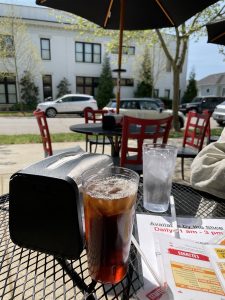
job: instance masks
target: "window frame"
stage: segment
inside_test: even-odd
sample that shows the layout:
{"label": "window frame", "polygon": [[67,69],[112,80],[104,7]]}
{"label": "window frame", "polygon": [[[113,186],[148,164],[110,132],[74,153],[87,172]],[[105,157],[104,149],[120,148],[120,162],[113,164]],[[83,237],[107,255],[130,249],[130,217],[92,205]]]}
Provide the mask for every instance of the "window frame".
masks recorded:
{"label": "window frame", "polygon": [[[98,87],[99,83],[99,77],[81,76],[76,76],[76,93],[80,87],[83,90],[78,92],[81,94],[88,94],[94,96],[96,96],[95,89]],[[87,93],[85,90],[86,88],[90,88],[91,89],[91,93]],[[85,81],[91,80],[91,82],[90,84]],[[80,83],[78,85],[78,80],[79,80],[81,79]]]}
{"label": "window frame", "polygon": [[[41,59],[44,60],[51,60],[51,42],[49,38],[40,38],[40,42],[41,54]],[[48,48],[46,49],[43,48],[43,44],[41,43],[44,41],[48,41]],[[48,58],[44,58],[43,53],[44,52],[48,51],[46,52],[48,52]]]}
{"label": "window frame", "polygon": [[[102,48],[100,43],[96,43],[84,42],[75,41],[75,61],[79,63],[90,63],[101,64],[102,51],[101,47]],[[90,54],[91,56],[91,61],[87,61],[85,57],[86,54]],[[90,45],[91,47],[91,52],[86,52],[85,47],[86,49],[87,45]],[[95,53],[94,48],[96,47],[94,46],[99,46],[99,53]],[[77,51],[77,45],[80,44],[82,49],[82,51]],[[79,60],[78,61],[77,54],[81,54],[82,58],[83,59]],[[95,61],[95,58],[96,54],[99,58],[99,61]]]}
{"label": "window frame", "polygon": [[170,89],[165,89],[164,92],[164,96],[165,98],[170,99]]}
{"label": "window frame", "polygon": [[[135,46],[122,46],[122,54],[125,55],[135,55]],[[118,54],[119,51],[117,50],[119,50],[118,47],[114,47],[111,51],[112,54]],[[133,51],[130,51],[131,50]]]}
{"label": "window frame", "polygon": [[[0,104],[12,104],[18,103],[17,93],[16,84],[16,78],[13,76],[5,76],[5,77],[0,79],[0,84],[3,84],[4,86],[4,93],[1,93],[1,95],[5,95],[5,102],[0,102]],[[9,85],[11,85],[15,86],[15,93],[10,93],[9,90]],[[15,95],[15,102],[10,102],[10,95]]]}
{"label": "window frame", "polygon": [[[14,49],[14,45],[13,36],[8,34],[0,34],[0,49],[3,51],[5,51],[5,56],[3,53],[3,56],[8,57],[13,57],[14,55],[13,56]],[[10,39],[10,45],[8,42],[7,44],[7,39]]]}
{"label": "window frame", "polygon": [[[49,97],[53,98],[53,94],[52,83],[52,75],[50,74],[43,74],[42,76],[42,80],[43,94],[43,98],[45,99]],[[45,95],[45,86],[49,86],[50,87],[50,91],[51,91],[49,95]],[[47,77],[47,75],[50,79],[50,84],[44,84],[44,77]]]}
{"label": "window frame", "polygon": [[[133,87],[134,85],[134,79],[132,78],[121,78],[120,81],[120,86]],[[117,78],[113,78],[114,87],[115,86],[117,86]]]}

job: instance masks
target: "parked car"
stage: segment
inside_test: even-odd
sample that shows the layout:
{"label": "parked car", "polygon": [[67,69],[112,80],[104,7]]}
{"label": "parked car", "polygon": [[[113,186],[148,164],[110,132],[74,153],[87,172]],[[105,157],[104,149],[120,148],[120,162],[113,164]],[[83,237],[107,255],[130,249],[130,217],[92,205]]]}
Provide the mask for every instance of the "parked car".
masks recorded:
{"label": "parked car", "polygon": [[161,99],[157,98],[142,98],[144,101],[144,99],[151,100],[155,101],[162,109],[165,109],[165,105],[163,101]]}
{"label": "parked car", "polygon": [[49,101],[40,103],[37,105],[37,109],[44,111],[47,117],[55,117],[57,113],[58,114],[63,113],[68,113],[66,114],[74,113],[78,114],[83,115],[84,111],[84,109],[88,107],[88,108],[97,109],[97,103],[95,99],[91,95],[79,94],[67,94],[53,101]]}
{"label": "parked car", "polygon": [[221,103],[222,104],[217,105],[212,115],[213,119],[220,125],[221,125],[225,124],[225,101]]}
{"label": "parked car", "polygon": [[208,110],[211,112],[213,112],[216,106],[222,102],[225,101],[225,97],[206,96],[204,97],[196,97],[189,103],[184,103],[179,106],[179,111],[184,112],[182,113],[187,113],[190,111],[194,111],[200,113],[204,112],[202,111],[204,110]]}
{"label": "parked car", "polygon": [[[172,110],[167,109],[165,110],[161,107],[158,101],[157,100],[156,102],[154,98],[125,98],[120,100],[120,114],[125,115],[133,116],[133,117],[153,119],[165,118],[173,114]],[[116,112],[116,99],[112,99],[107,105],[104,109],[109,111]],[[183,114],[184,113],[179,112],[179,116],[180,128],[184,127],[185,118]]]}

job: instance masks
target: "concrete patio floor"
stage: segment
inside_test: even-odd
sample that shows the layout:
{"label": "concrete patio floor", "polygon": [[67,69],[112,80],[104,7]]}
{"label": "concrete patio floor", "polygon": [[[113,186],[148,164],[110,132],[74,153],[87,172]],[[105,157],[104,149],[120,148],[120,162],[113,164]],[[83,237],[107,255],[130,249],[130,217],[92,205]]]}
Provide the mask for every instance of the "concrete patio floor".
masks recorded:
{"label": "concrete patio floor", "polygon": [[[19,170],[28,166],[38,161],[43,160],[44,156],[42,144],[18,144],[16,145],[0,145],[0,195],[8,193],[9,189],[9,180],[10,176]],[[190,172],[190,165],[192,161],[191,159],[185,159],[185,181],[182,181],[181,176],[181,165],[180,160],[178,157],[177,160],[176,167],[174,175],[174,181],[189,184]],[[78,145],[85,150],[85,142],[72,142],[70,143],[53,143],[53,150],[63,149],[75,147],[77,145]],[[182,139],[171,139],[167,143],[177,145],[181,144]],[[105,146],[105,153],[110,155],[111,146]],[[101,154],[101,148],[102,147],[98,146],[97,152]]]}

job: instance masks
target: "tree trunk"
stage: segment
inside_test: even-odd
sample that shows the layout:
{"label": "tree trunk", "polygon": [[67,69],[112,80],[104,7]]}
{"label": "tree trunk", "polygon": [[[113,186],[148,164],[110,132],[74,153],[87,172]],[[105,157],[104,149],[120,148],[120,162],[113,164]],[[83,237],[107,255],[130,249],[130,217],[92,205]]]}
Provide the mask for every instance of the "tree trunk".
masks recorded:
{"label": "tree trunk", "polygon": [[174,120],[173,118],[174,127],[175,131],[179,131],[180,130],[180,126],[179,121],[178,112],[180,101],[179,93],[180,87],[180,72],[179,68],[175,67],[173,67],[173,104],[172,102],[173,108],[173,112]]}

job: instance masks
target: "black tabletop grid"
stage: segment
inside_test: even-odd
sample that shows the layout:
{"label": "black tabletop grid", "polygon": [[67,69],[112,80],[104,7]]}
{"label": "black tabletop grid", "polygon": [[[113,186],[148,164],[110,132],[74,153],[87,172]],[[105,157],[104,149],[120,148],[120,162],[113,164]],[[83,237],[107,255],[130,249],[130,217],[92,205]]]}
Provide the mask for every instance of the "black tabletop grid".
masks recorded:
{"label": "black tabletop grid", "polygon": [[[176,212],[177,216],[188,217],[214,218],[225,218],[225,200],[216,197],[196,190],[189,186],[190,185],[185,185],[177,183],[173,183],[172,188],[172,195],[174,196],[176,208]],[[143,207],[143,183],[141,178],[139,186],[137,208],[137,212],[149,213],[150,212]],[[160,215],[170,215],[170,206],[168,211]]]}
{"label": "black tabletop grid", "polygon": [[[133,294],[139,289],[142,284],[140,256],[139,258],[134,247],[131,248],[129,269],[128,274],[125,279],[116,285],[94,285],[88,273],[86,255],[85,249],[78,260],[65,261],[61,259],[45,254],[16,246],[10,239],[8,228],[8,195],[4,195],[0,197],[0,299],[3,300],[13,299],[18,300],[24,299],[35,300],[48,299],[46,300],[61,299],[86,299],[88,295],[78,287],[73,278],[66,269],[75,270],[81,280],[85,285],[90,287],[93,292],[88,299],[95,299],[93,295],[98,299],[130,299]],[[187,186],[175,182],[172,187],[172,193],[175,199],[177,216],[187,216],[207,218],[224,218],[225,214],[225,201],[212,196],[205,193],[201,193]],[[147,212],[143,207],[142,203],[143,197],[143,188],[141,179],[138,193],[137,212]],[[170,215],[170,209],[164,214],[165,215]],[[66,268],[63,267],[66,262],[67,264]]]}
{"label": "black tabletop grid", "polygon": [[[143,282],[140,270],[141,266],[140,260],[133,246],[131,249],[129,269],[126,278],[116,285],[104,285],[97,283],[91,290],[93,291],[88,298],[88,293],[83,290],[79,289],[75,282],[62,266],[65,261],[61,259],[45,254],[16,246],[10,239],[8,228],[8,195],[0,197],[0,299],[3,300],[13,299],[18,300],[24,299],[35,300],[48,299],[46,300],[61,299],[95,299],[95,295],[97,299],[130,299],[133,294],[142,286]],[[71,269],[75,271],[81,279],[87,286],[92,284],[87,267],[86,250],[84,250],[78,260],[70,260],[66,262]]]}

